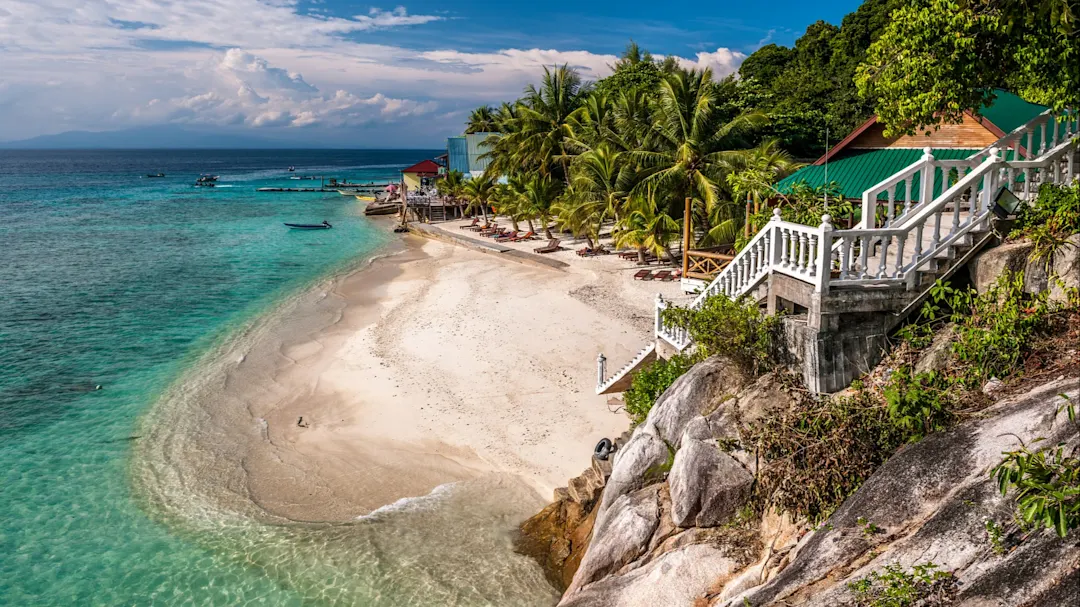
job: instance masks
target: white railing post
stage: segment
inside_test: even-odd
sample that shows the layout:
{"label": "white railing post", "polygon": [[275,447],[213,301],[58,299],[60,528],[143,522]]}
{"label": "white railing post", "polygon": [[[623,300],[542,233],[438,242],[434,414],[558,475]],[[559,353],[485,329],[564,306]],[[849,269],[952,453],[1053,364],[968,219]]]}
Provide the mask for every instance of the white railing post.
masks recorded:
{"label": "white railing post", "polygon": [[606,358],[603,353],[599,353],[597,361],[597,388],[599,389],[603,387],[606,376]]}
{"label": "white railing post", "polygon": [[768,256],[768,264],[769,268],[780,263],[782,256],[782,246],[783,238],[777,225],[781,220],[781,212],[779,208],[774,208],[772,217],[769,224],[765,228],[772,231],[769,239],[770,243],[770,250]]}
{"label": "white railing post", "polygon": [[832,237],[833,227],[831,223],[831,217],[827,214],[822,215],[822,222],[818,229],[818,238],[816,254],[816,269],[817,273],[815,289],[818,292],[824,294],[828,293],[829,287],[829,281],[831,274],[831,267]]}
{"label": "white railing post", "polygon": [[[919,204],[920,206],[931,202],[934,198],[933,194],[935,174],[934,158],[930,147],[924,147],[922,159],[923,166],[920,170],[920,178]],[[943,192],[947,187],[947,183],[943,183]],[[947,175],[944,175],[943,180],[947,179]]]}
{"label": "white railing post", "polygon": [[656,307],[655,316],[655,333],[658,337],[663,335],[662,312],[664,305],[664,300],[661,293],[657,293],[655,303]]}

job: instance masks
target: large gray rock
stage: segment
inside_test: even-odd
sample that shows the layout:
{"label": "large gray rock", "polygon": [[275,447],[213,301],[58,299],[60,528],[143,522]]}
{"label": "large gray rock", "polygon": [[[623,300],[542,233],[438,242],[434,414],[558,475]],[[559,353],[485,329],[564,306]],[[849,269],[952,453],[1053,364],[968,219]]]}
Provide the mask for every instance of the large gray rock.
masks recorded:
{"label": "large gray rock", "polygon": [[619,498],[658,479],[650,478],[660,472],[672,454],[668,447],[652,428],[641,425],[635,432],[628,443],[617,452],[611,473],[604,488],[599,509],[602,514]]}
{"label": "large gray rock", "polygon": [[1065,289],[1071,289],[1080,288],[1080,234],[1075,234],[1068,239],[1069,245],[1063,247],[1055,257],[1051,269],[1051,275],[1057,279],[1052,281],[1049,286],[1051,300],[1064,303],[1067,299]]}
{"label": "large gray rock", "polygon": [[740,463],[720,449],[716,441],[710,437],[704,440],[693,437],[689,430],[684,436],[681,450],[677,452],[668,480],[672,504],[672,519],[678,527],[712,527],[728,521],[744,503],[749,494],[754,478]]}
{"label": "large gray rock", "polygon": [[1001,245],[990,249],[978,255],[967,264],[972,284],[978,292],[983,293],[1007,270],[1014,272],[1024,271],[1028,264],[1034,245],[1029,242],[1016,242]]}
{"label": "large gray rock", "polygon": [[655,485],[621,497],[613,503],[606,517],[598,519],[587,551],[565,595],[569,596],[582,587],[618,570],[639,557],[645,552],[660,522],[660,508],[659,487]]}
{"label": "large gray rock", "polygon": [[609,577],[587,586],[573,594],[567,592],[558,607],[689,607],[716,583],[722,584],[739,569],[739,563],[724,554],[720,548],[706,544],[695,544],[674,550],[643,566],[621,575]]}
{"label": "large gray rock", "polygon": [[636,428],[628,443],[617,451],[610,475],[600,502],[600,517],[621,496],[662,478],[672,452],[678,449],[686,426],[691,420],[705,413],[715,411],[720,403],[730,399],[750,382],[750,378],[740,371],[737,365],[725,358],[717,356],[695,365],[660,396],[644,422]]}
{"label": "large gray rock", "polygon": [[921,373],[945,370],[952,357],[952,345],[955,338],[955,325],[951,323],[936,334],[930,346],[921,355],[915,366],[915,373]]}
{"label": "large gray rock", "polygon": [[655,429],[657,435],[677,450],[686,425],[693,418],[714,410],[718,403],[733,397],[752,381],[736,364],[721,356],[714,356],[696,365],[676,381],[661,395],[648,415],[644,425]]}
{"label": "large gray rock", "polygon": [[983,292],[990,287],[1005,270],[1024,273],[1024,291],[1030,293],[1049,291],[1051,300],[1061,302],[1066,300],[1065,289],[1080,287],[1080,233],[1068,238],[1068,243],[1059,248],[1052,260],[1032,259],[1035,247],[1029,240],[1005,244],[991,249],[979,255],[969,263],[968,267],[972,282],[978,292]]}
{"label": "large gray rock", "polygon": [[[1068,422],[1063,412],[1059,413],[1062,392],[1075,401],[1080,399],[1080,382],[1075,377],[1048,383],[995,404],[977,418],[948,433],[935,434],[894,454],[819,530],[804,537],[789,565],[763,585],[717,603],[726,607],[786,603],[824,606],[846,604],[852,599],[847,584],[895,562],[905,569],[929,561],[956,575],[960,587],[957,605],[1059,605],[1058,599],[1080,594],[1073,586],[1080,584],[1080,530],[1075,530],[1063,541],[1048,531],[1039,531],[1013,545],[1006,555],[996,557],[990,549],[984,524],[987,517],[1007,525],[1015,512],[1014,496],[1002,497],[987,471],[1001,461],[1002,453],[1044,437],[1046,444],[1080,445],[1077,426]],[[866,535],[860,517],[883,529],[879,534]]]}

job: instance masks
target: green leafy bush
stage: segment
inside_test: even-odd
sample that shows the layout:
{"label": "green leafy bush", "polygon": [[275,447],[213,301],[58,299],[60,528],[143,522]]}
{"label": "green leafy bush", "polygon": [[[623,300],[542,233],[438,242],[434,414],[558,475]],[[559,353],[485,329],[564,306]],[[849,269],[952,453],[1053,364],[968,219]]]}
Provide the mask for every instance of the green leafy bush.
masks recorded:
{"label": "green leafy bush", "polygon": [[883,392],[891,421],[906,435],[909,442],[915,442],[934,432],[945,430],[952,424],[956,416],[953,412],[955,401],[952,384],[945,377],[935,372],[913,374],[909,368],[903,367],[893,372]]}
{"label": "green leafy bush", "polygon": [[1031,230],[1041,227],[1045,227],[1053,232],[1072,234],[1080,232],[1080,182],[1068,185],[1043,184],[1033,205],[1021,207],[1017,217],[1017,224],[1009,238],[1020,238],[1026,236]]}
{"label": "green leafy bush", "polygon": [[744,297],[734,300],[722,295],[708,297],[699,309],[672,307],[664,312],[663,320],[688,331],[696,345],[696,355],[700,360],[715,354],[723,354],[729,357],[749,374],[757,375],[783,361],[783,345],[780,322],[777,317],[763,314],[750,298]]}
{"label": "green leafy bush", "polygon": [[1006,495],[1011,488],[1016,490],[1016,499],[1021,519],[1025,524],[1042,526],[1053,530],[1061,537],[1065,537],[1069,530],[1080,526],[1080,459],[1066,455],[1062,444],[1053,449],[1033,452],[1025,446],[1018,450],[1007,453],[1004,461],[991,471],[1002,494]]}
{"label": "green leafy bush", "polygon": [[689,357],[677,355],[668,360],[659,359],[637,373],[633,378],[631,386],[624,392],[623,397],[627,412],[631,415],[635,424],[642,422],[655,403],[658,397],[672,385],[676,379],[685,373],[694,363]]}
{"label": "green leafy bush", "polygon": [[954,574],[938,570],[938,565],[931,562],[915,565],[910,572],[895,564],[886,565],[883,571],[873,571],[865,578],[848,584],[848,588],[855,594],[857,607],[907,607],[917,605],[949,605],[951,596],[955,594],[957,583]]}

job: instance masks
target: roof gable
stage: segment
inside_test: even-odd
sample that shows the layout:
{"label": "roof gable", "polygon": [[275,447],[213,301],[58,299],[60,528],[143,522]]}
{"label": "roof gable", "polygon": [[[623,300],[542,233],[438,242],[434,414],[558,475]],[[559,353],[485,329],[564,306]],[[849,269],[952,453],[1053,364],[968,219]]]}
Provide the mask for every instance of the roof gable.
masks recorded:
{"label": "roof gable", "polygon": [[814,166],[821,166],[827,161],[838,157],[839,152],[852,148],[885,148],[889,147],[912,148],[932,147],[936,149],[956,148],[961,149],[982,149],[1016,128],[1025,124],[1046,110],[1046,106],[1030,103],[1011,93],[998,89],[993,103],[980,109],[978,118],[971,112],[966,112],[961,124],[941,124],[937,129],[921,132],[914,136],[901,136],[885,138],[875,115],[870,118],[814,162]]}
{"label": "roof gable", "polygon": [[432,160],[425,160],[402,170],[401,173],[438,173],[440,166]]}

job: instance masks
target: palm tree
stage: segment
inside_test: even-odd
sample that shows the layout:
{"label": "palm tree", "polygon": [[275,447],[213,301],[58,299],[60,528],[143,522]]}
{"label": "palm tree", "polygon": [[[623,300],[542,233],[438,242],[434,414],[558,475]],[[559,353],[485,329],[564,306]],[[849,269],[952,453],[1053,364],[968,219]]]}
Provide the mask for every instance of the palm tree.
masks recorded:
{"label": "palm tree", "polygon": [[521,195],[521,202],[524,212],[531,218],[539,219],[546,237],[551,239],[550,223],[554,205],[562,192],[563,187],[560,182],[553,179],[549,176],[539,175],[533,175],[524,185]]}
{"label": "palm tree", "polygon": [[474,213],[476,209],[480,210],[486,224],[488,221],[487,208],[495,192],[496,185],[493,179],[486,173],[480,176],[472,178],[464,183],[462,189],[462,194],[469,202],[468,210]]}
{"label": "palm tree", "polygon": [[634,174],[626,160],[626,153],[615,151],[608,143],[603,143],[577,157],[572,166],[573,186],[583,200],[600,202],[604,217],[611,217],[617,224],[623,211],[623,204],[631,188]]}
{"label": "palm tree", "polygon": [[624,220],[620,229],[616,231],[614,240],[617,247],[634,247],[638,248],[639,262],[644,262],[644,254],[647,250],[658,256],[664,256],[671,262],[676,261],[670,249],[670,245],[677,237],[681,230],[680,223],[658,208],[655,199],[655,190],[650,188],[644,192],[636,194],[631,200],[631,211]]}
{"label": "palm tree", "polygon": [[463,184],[463,173],[459,171],[449,171],[441,178],[436,181],[435,186],[439,195],[443,197],[445,201],[457,203],[461,195]]}
{"label": "palm tree", "polygon": [[552,208],[556,224],[561,230],[567,231],[579,238],[583,237],[587,240],[589,248],[594,248],[598,240],[607,210],[605,200],[594,196],[583,196],[581,192],[572,187],[566,189]]}
{"label": "palm tree", "polygon": [[569,184],[569,153],[567,141],[573,134],[572,121],[576,118],[589,88],[583,84],[580,73],[566,65],[561,65],[552,70],[545,67],[540,89],[530,85],[525,89],[525,97],[518,102],[510,133],[500,139],[504,150],[518,156],[521,165],[538,167],[543,174],[551,176],[556,168],[561,168],[561,177]]}
{"label": "palm tree", "polygon": [[465,132],[466,134],[495,132],[497,130],[495,114],[490,106],[484,105],[472,111],[469,116]]}
{"label": "palm tree", "polygon": [[[738,207],[737,201],[745,198],[753,203],[752,209],[748,209],[744,221],[744,236],[748,236],[760,226],[752,225],[750,216],[760,214],[762,202],[779,193],[773,184],[797,170],[803,166],[782,149],[776,139],[770,139],[730,160],[732,172],[728,174],[726,179],[734,198],[732,207]],[[737,208],[730,209],[730,215],[722,220],[718,215],[721,208],[717,207],[715,217],[710,217],[712,228],[706,239],[716,243],[733,241],[737,229],[734,224]]]}
{"label": "palm tree", "polygon": [[689,196],[710,211],[719,202],[722,186],[733,162],[737,162],[742,136],[766,121],[765,116],[757,112],[745,113],[724,124],[714,111],[716,93],[710,69],[699,71],[677,71],[663,79],[653,112],[654,120],[648,135],[655,139],[656,150],[633,150],[630,156],[643,167],[642,178],[638,188],[653,187],[670,194],[673,202]]}

